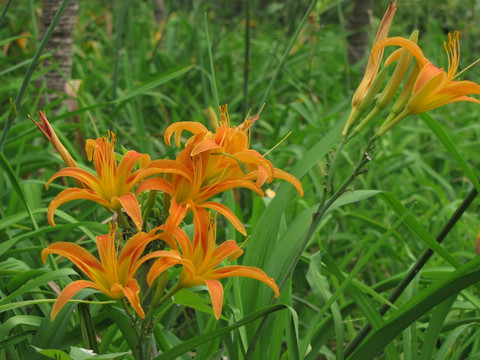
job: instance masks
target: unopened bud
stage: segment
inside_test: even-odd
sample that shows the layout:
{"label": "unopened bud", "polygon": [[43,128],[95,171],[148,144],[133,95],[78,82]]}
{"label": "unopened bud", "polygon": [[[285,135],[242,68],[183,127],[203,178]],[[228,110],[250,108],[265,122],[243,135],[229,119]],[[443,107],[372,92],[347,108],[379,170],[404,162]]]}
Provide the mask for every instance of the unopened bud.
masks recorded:
{"label": "unopened bud", "polygon": [[[408,70],[413,56],[411,52],[406,49],[402,49],[400,55],[398,59],[397,65],[389,81],[384,90],[377,101],[376,106],[381,110],[383,109],[390,103],[398,89]],[[418,39],[418,30],[415,30],[410,37],[409,41],[410,40],[416,43]],[[395,61],[395,57],[389,58],[386,61],[386,65],[394,61]]]}
{"label": "unopened bud", "polygon": [[151,308],[155,308],[159,306],[166,288],[166,286],[168,282],[168,274],[167,272],[163,272],[154,280],[151,286],[154,290],[153,299],[152,297]]}
{"label": "unopened bud", "polygon": [[[379,94],[380,89],[384,82],[388,72],[388,67],[384,67],[376,76],[368,90],[364,98],[360,104],[357,108],[353,107],[341,136],[345,138],[351,128],[357,123],[360,118],[370,106],[375,98]],[[366,125],[365,123],[362,127]]]}
{"label": "unopened bud", "polygon": [[41,123],[35,121],[29,116],[32,121],[42,132],[45,136],[52,144],[56,150],[62,158],[67,167],[78,167],[78,166],[68,151],[63,145],[57,136],[47,119],[44,112],[39,112],[39,118]]}
{"label": "unopened bud", "polygon": [[219,126],[218,118],[214,110],[210,105],[206,110],[205,108],[205,114],[210,125],[211,125],[212,129],[214,132],[217,131],[217,130]]}

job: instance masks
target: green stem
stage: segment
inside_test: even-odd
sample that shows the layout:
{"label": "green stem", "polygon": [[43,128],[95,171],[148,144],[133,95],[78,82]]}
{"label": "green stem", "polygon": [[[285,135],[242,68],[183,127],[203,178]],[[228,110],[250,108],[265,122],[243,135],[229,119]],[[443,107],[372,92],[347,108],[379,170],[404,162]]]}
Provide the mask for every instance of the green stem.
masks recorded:
{"label": "green stem", "polygon": [[156,190],[150,190],[148,199],[144,209],[143,216],[143,222],[145,225],[146,226],[148,218],[155,204],[156,199],[158,194],[158,191]]}
{"label": "green stem", "polygon": [[121,209],[117,211],[116,210],[117,217],[119,221],[122,225],[125,231],[129,231],[132,230],[132,229],[126,218]]}
{"label": "green stem", "polygon": [[214,96],[217,117],[219,114],[219,105],[220,105],[217,88],[216,83],[215,73],[214,66],[212,50],[211,45],[210,38],[208,30],[208,21],[207,14],[205,11],[204,16],[204,21],[206,37],[208,50],[209,59],[211,76],[211,84],[213,96]]}
{"label": "green stem", "polygon": [[6,5],[0,17],[0,29],[6,16],[6,14],[9,8],[13,2],[13,0],[9,0]]}
{"label": "green stem", "polygon": [[344,147],[349,139],[342,139],[342,140],[332,159],[329,166],[328,167],[328,171],[325,177],[325,185],[324,190],[320,204],[319,208],[323,207],[325,204],[328,193],[328,189],[331,187],[334,168],[339,155],[342,151]]}
{"label": "green stem", "polygon": [[112,100],[116,100],[117,87],[118,81],[119,62],[120,54],[120,49],[121,39],[123,31],[123,28],[128,10],[129,0],[124,0],[123,3],[121,13],[118,24],[117,28],[117,32],[115,42],[115,59],[113,77],[112,81],[113,83],[113,89]]}
{"label": "green stem", "polygon": [[[308,242],[313,235],[325,213],[336,200],[344,193],[347,188],[358,176],[364,172],[363,167],[371,160],[371,156],[368,154],[374,149],[374,137],[369,142],[360,160],[355,168],[344,182],[328,201],[323,204],[320,202],[317,212],[313,214],[312,222],[304,237],[303,238],[301,246],[299,246],[297,252],[293,256],[294,258],[299,259],[305,247],[307,246]],[[262,320],[250,344],[245,357],[245,360],[251,359],[257,342],[268,320],[268,314]],[[278,281],[279,288],[282,289],[288,280],[288,275]],[[288,270],[284,274],[292,274],[297,262],[293,262]],[[276,300],[273,300],[272,304],[276,304]]]}
{"label": "green stem", "polygon": [[250,60],[250,0],[245,0],[245,16],[246,20],[245,31],[245,48],[244,73],[243,96],[243,114],[246,118],[248,111],[248,85],[250,65],[249,58]]}
{"label": "green stem", "polygon": [[300,32],[307,20],[310,14],[315,7],[317,0],[313,0],[291,39],[280,60],[279,64],[277,66],[262,100],[260,103],[259,109],[256,114],[260,113],[261,109],[265,103],[272,88],[274,83],[279,75],[282,68]]}

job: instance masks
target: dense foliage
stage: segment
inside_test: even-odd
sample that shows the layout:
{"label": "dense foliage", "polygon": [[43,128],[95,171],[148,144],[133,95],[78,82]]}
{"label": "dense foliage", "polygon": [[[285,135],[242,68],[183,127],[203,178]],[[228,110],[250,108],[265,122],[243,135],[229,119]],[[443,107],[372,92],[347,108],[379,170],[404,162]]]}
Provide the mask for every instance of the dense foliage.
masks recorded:
{"label": "dense foliage", "polygon": [[[301,199],[294,188],[283,180],[264,184],[265,198],[243,188],[217,195],[216,200],[233,210],[251,236],[243,246],[244,256],[235,260],[240,265],[261,267],[283,290],[276,301],[268,287],[248,279],[231,278],[221,280],[226,293],[222,316],[217,322],[205,288],[183,291],[161,307],[162,321],[150,329],[161,359],[207,359],[279,359],[367,359],[375,357],[393,359],[475,359],[480,351],[478,274],[480,238],[478,190],[479,144],[478,103],[456,103],[405,119],[370,146],[365,146],[389,113],[382,112],[340,151],[330,178],[325,178],[341,140],[341,133],[351,109],[351,98],[364,73],[367,59],[351,66],[346,59],[348,27],[344,20],[353,7],[348,1],[318,0],[308,16],[309,2],[246,2],[167,2],[163,19],[156,21],[153,1],[116,2],[80,1],[74,34],[74,50],[71,83],[79,86],[71,95],[49,103],[43,77],[47,71],[58,71],[57,64],[28,68],[42,41],[38,24],[42,3],[34,1],[19,2],[5,12],[1,26],[0,89],[3,151],[0,160],[0,359],[42,358],[35,348],[63,350],[74,359],[83,359],[76,348],[95,349],[96,353],[131,357],[130,323],[121,317],[122,307],[103,294],[85,289],[77,297],[86,302],[69,302],[63,315],[50,322],[52,304],[66,284],[81,278],[81,272],[62,257],[50,257],[45,265],[40,253],[52,242],[71,242],[96,252],[96,236],[108,234],[111,215],[102,206],[86,201],[67,202],[55,211],[56,228],[47,222],[47,207],[60,191],[77,185],[70,179],[55,180],[46,191],[45,183],[64,166],[61,158],[28,117],[43,110],[63,144],[82,169],[93,169],[85,154],[85,140],[106,137],[108,129],[116,134],[118,160],[130,149],[149,154],[152,159],[175,159],[179,149],[164,143],[164,134],[169,125],[182,121],[197,121],[211,129],[215,118],[219,118],[218,105],[227,104],[232,127],[262,110],[250,133],[250,146],[277,167],[301,179],[304,195]],[[414,29],[420,30],[418,43],[427,57],[443,68],[449,65],[442,45],[450,31],[459,30],[462,49],[460,71],[476,60],[480,53],[479,26],[474,19],[480,8],[479,0],[453,1],[400,3],[389,33],[408,38]],[[368,166],[361,168],[309,235],[305,236],[320,204],[333,195],[349,176],[364,152],[368,152]],[[235,240],[240,245],[247,239],[224,217],[218,216],[217,238]],[[163,224],[169,213],[160,195],[145,227]],[[427,262],[391,304],[389,299],[395,289],[426,253]],[[372,40],[389,1],[374,2],[372,27],[368,31]],[[457,80],[480,80],[480,68],[472,67]],[[192,214],[186,216],[184,231],[193,234]],[[173,267],[169,271],[170,285],[181,270]],[[20,90],[28,74],[32,76],[23,95]],[[460,210],[461,217],[455,225],[450,221]],[[244,34],[249,17],[249,37]],[[435,241],[446,235],[440,246]]]}

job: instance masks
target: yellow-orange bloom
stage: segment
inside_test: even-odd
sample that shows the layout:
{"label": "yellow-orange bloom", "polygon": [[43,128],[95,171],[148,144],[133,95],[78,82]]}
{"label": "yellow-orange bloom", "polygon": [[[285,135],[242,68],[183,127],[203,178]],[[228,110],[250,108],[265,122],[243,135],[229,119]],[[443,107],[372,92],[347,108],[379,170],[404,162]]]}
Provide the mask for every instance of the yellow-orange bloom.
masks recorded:
{"label": "yellow-orange bloom", "polygon": [[177,227],[172,230],[172,234],[177,241],[182,251],[182,258],[177,261],[174,257],[162,257],[153,264],[147,276],[147,281],[150,285],[154,279],[176,262],[183,266],[180,276],[179,287],[186,288],[201,285],[206,285],[209,292],[215,317],[220,319],[223,302],[223,285],[217,280],[228,277],[249,277],[264,282],[274,291],[275,297],[279,297],[279,289],[274,280],[266,275],[260,268],[236,265],[232,266],[218,267],[226,258],[230,261],[239,257],[244,251],[232,240],[227,240],[216,247],[216,222],[210,220],[210,215],[207,215],[195,224],[195,233],[193,243],[185,232]]}
{"label": "yellow-orange bloom", "polygon": [[[301,184],[295,177],[282,170],[274,168],[271,162],[256,151],[249,148],[250,144],[249,131],[252,124],[258,117],[245,120],[239,127],[231,126],[226,105],[221,110],[221,118],[220,125],[215,133],[207,130],[204,125],[196,122],[181,122],[170,125],[165,132],[165,142],[169,145],[172,134],[178,147],[179,146],[182,132],[186,129],[194,135],[185,142],[185,148],[178,154],[176,162],[188,176],[178,173],[172,174],[165,178],[150,178],[142,182],[137,189],[137,193],[149,189],[162,190],[171,197],[170,216],[166,223],[172,226],[179,225],[188,210],[203,212],[209,209],[222,213],[241,232],[245,235],[245,229],[233,212],[220,203],[208,200],[220,193],[234,188],[241,187],[249,189],[263,196],[262,186],[266,181],[271,182],[275,178],[280,178],[288,181],[303,195]],[[155,167],[157,162],[153,161],[148,167]]]}
{"label": "yellow-orange bloom", "polygon": [[411,96],[406,105],[403,111],[392,119],[388,119],[375,136],[380,136],[408,115],[422,113],[450,103],[464,101],[480,103],[480,100],[473,97],[467,96],[473,94],[480,95],[480,85],[471,81],[466,81],[454,80],[458,69],[460,54],[459,33],[455,32],[453,36],[449,34],[449,41],[444,43],[444,47],[448,58],[448,70],[446,71],[435,66],[426,58],[420,48],[415,44],[406,39],[397,37],[384,40],[376,45],[379,49],[390,45],[399,46],[409,50],[416,59],[420,69],[412,90]]}
{"label": "yellow-orange bloom", "polygon": [[[114,146],[116,141],[115,134],[109,133],[109,138],[88,139],[86,143],[86,151],[88,159],[93,161],[97,176],[77,167],[70,167],[62,169],[52,176],[46,184],[47,189],[53,180],[62,176],[69,176],[84,184],[86,188],[71,188],[64,190],[50,203],[47,213],[48,220],[51,225],[55,225],[53,218],[55,210],[62,204],[69,201],[79,199],[85,199],[94,201],[109,209],[120,212],[123,207],[127,213],[132,219],[138,229],[142,229],[142,218],[139,203],[132,191],[134,186],[142,180],[151,175],[161,172],[175,172],[178,167],[173,160],[160,160],[155,168],[146,168],[150,161],[149,155],[139,153],[135,151],[127,151],[118,165],[115,157]],[[132,171],[138,161],[140,170]]]}
{"label": "yellow-orange bloom", "polygon": [[460,52],[459,33],[455,32],[453,36],[448,35],[449,41],[444,43],[444,47],[446,51],[448,59],[448,69],[446,72],[438,68],[429,62],[421,69],[413,89],[412,97],[407,104],[406,108],[410,113],[415,114],[422,113],[453,102],[467,101],[471,102],[480,103],[479,99],[467,96],[471,94],[480,94],[480,87],[477,83],[470,81],[453,80],[457,75],[460,57]]}
{"label": "yellow-orange bloom", "polygon": [[[127,298],[138,315],[144,319],[145,315],[140,303],[139,296],[140,288],[134,276],[139,268],[148,258],[140,258],[147,244],[161,236],[149,233],[140,232],[128,239],[119,254],[119,245],[116,239],[116,224],[110,230],[109,234],[97,237],[97,243],[100,261],[85,249],[78,245],[66,242],[58,242],[50,245],[42,251],[42,259],[44,263],[48,254],[56,254],[66,257],[76,265],[91,281],[85,280],[75,281],[66,286],[59,296],[52,309],[51,317],[52,322],[60,310],[77,292],[85,288],[93,288],[114,299]],[[168,259],[180,260],[181,256],[173,251],[160,251],[155,254]]]}

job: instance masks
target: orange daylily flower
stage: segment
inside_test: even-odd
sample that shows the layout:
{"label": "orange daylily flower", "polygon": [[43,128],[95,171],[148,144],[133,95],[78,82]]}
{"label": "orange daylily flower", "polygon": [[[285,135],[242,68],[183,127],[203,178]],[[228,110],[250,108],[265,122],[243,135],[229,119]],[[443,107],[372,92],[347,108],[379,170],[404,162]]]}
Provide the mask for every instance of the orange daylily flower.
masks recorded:
{"label": "orange daylily flower", "polygon": [[[147,276],[148,285],[176,261],[183,266],[180,276],[179,288],[187,288],[202,285],[207,285],[216,319],[220,319],[223,302],[223,285],[217,280],[228,277],[249,277],[263,282],[274,291],[275,297],[279,297],[279,289],[274,280],[266,275],[260,268],[236,265],[232,266],[216,267],[226,259],[230,261],[235,259],[242,255],[243,251],[234,240],[229,240],[216,246],[216,221],[211,221],[209,213],[195,224],[195,233],[193,243],[185,232],[178,227],[172,229],[172,234],[177,241],[182,251],[182,258],[177,261],[173,258],[161,258],[153,264]],[[164,224],[159,228],[165,228]]]}
{"label": "orange daylily flower", "polygon": [[[76,244],[65,242],[58,242],[50,245],[42,251],[42,259],[44,263],[48,254],[56,254],[66,257],[76,265],[91,281],[85,280],[75,281],[66,286],[59,296],[52,309],[51,317],[52,322],[60,310],[77,292],[85,288],[93,288],[105,294],[113,299],[121,299],[126,297],[138,315],[144,319],[145,314],[140,304],[139,296],[140,288],[134,276],[141,265],[148,259],[140,258],[147,244],[161,237],[152,232],[148,233],[140,232],[128,239],[119,254],[119,239],[116,241],[116,224],[110,230],[109,234],[97,237],[97,243],[100,261],[85,249]],[[181,260],[181,255],[174,251],[160,251],[156,254],[167,259]]]}
{"label": "orange daylily flower", "polygon": [[458,69],[460,57],[460,52],[459,33],[455,32],[453,36],[448,35],[449,41],[444,43],[444,47],[446,51],[448,59],[448,69],[446,73],[429,62],[421,69],[413,89],[412,97],[407,104],[406,108],[410,113],[415,114],[422,113],[453,102],[467,101],[471,102],[480,103],[479,99],[467,96],[471,94],[480,94],[480,85],[471,81],[452,80],[458,75],[456,73]]}
{"label": "orange daylily flower", "polygon": [[[370,55],[366,68],[365,75],[357,88],[352,98],[352,109],[342,134],[345,137],[348,131],[354,122],[356,113],[372,84],[378,72],[381,60],[383,56],[383,51],[379,51]],[[388,34],[396,9],[396,2],[391,1],[389,6],[385,13],[378,30],[374,41],[374,45],[387,38]]]}
{"label": "orange daylily flower", "polygon": [[[262,186],[266,181],[271,182],[275,178],[281,178],[291,183],[302,196],[303,192],[301,184],[295,177],[282,170],[274,168],[271,162],[256,151],[249,148],[250,144],[249,132],[251,126],[258,116],[246,120],[239,127],[231,126],[226,105],[220,108],[221,114],[220,125],[215,133],[207,130],[204,125],[196,122],[181,122],[170,125],[165,132],[165,142],[170,146],[170,138],[174,134],[175,143],[180,147],[181,134],[185,129],[194,135],[186,141],[185,147],[178,155],[176,161],[188,176],[179,173],[173,174],[166,178],[153,178],[147,179],[140,184],[137,190],[137,194],[148,189],[160,190],[166,193],[172,198],[170,209],[169,228],[179,225],[188,210],[193,210],[204,212],[209,209],[222,213],[241,233],[246,234],[244,227],[232,211],[222,204],[207,200],[220,193],[238,187],[247,188],[263,196]],[[155,167],[155,160],[148,167]]]}
{"label": "orange daylily flower", "polygon": [[[135,185],[147,177],[160,172],[179,172],[186,176],[173,160],[157,160],[155,168],[146,168],[151,161],[149,155],[139,153],[135,151],[127,151],[118,165],[115,157],[114,146],[116,141],[115,134],[109,133],[109,138],[88,139],[86,143],[86,151],[88,159],[93,161],[97,176],[85,170],[75,167],[70,167],[62,169],[52,176],[46,184],[47,189],[53,180],[62,176],[70,176],[86,185],[84,189],[72,188],[64,190],[50,203],[47,214],[48,221],[51,225],[55,225],[53,218],[55,210],[62,204],[71,200],[82,199],[92,200],[113,211],[120,212],[123,207],[138,229],[142,229],[142,218],[139,203],[132,190]],[[138,160],[140,164],[138,170],[131,173]]]}
{"label": "orange daylily flower", "polygon": [[448,58],[448,70],[446,71],[435,66],[426,58],[420,48],[415,44],[406,39],[400,38],[389,38],[376,45],[380,48],[392,45],[399,46],[409,50],[416,59],[420,70],[413,87],[411,96],[406,105],[404,110],[394,118],[388,121],[378,130],[376,137],[380,136],[397,123],[408,115],[422,113],[450,103],[464,101],[480,103],[480,100],[473,97],[467,96],[473,94],[480,95],[480,85],[471,81],[466,81],[454,80],[458,75],[457,73],[460,55],[459,33],[455,32],[453,35],[449,34],[449,41],[444,43],[444,47]]}

